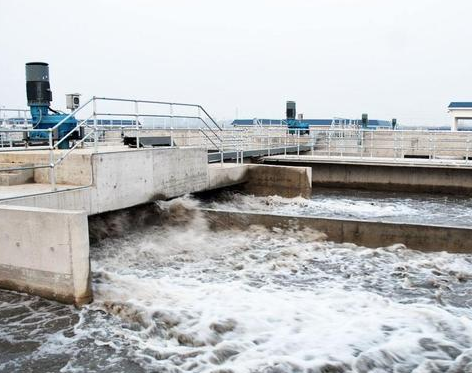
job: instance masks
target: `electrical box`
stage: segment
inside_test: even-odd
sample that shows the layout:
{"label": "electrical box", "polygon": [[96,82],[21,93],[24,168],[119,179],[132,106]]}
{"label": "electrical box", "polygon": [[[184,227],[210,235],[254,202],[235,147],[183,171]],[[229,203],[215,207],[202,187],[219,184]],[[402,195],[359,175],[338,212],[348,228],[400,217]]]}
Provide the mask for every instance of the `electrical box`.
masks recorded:
{"label": "electrical box", "polygon": [[66,105],[67,109],[73,110],[77,109],[80,105],[80,94],[76,93],[72,94],[66,94]]}

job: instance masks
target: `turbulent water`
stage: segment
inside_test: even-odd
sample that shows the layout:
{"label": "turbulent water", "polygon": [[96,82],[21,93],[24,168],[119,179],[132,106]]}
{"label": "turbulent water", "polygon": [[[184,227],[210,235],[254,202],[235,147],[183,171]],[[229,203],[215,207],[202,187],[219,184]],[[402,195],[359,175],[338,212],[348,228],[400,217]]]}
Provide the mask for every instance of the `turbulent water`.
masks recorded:
{"label": "turbulent water", "polygon": [[244,211],[255,211],[294,215],[302,215],[371,220],[391,222],[420,223],[437,225],[472,226],[472,198],[458,196],[399,193],[390,193],[370,191],[321,189],[315,189],[311,199],[299,198],[284,198],[279,196],[259,197],[237,193],[223,192],[216,200],[204,202],[206,207],[220,209]]}
{"label": "turbulent water", "polygon": [[472,256],[443,253],[422,253],[397,246],[378,248],[369,248],[326,242],[319,233],[305,230],[269,230],[254,226],[242,231],[210,231],[203,217],[186,209],[196,203],[188,198],[161,204],[167,215],[166,224],[143,229],[120,239],[105,239],[91,248],[95,302],[80,310],[32,297],[4,291],[0,293],[0,372],[138,372],[299,373],[381,373],[472,372]]}

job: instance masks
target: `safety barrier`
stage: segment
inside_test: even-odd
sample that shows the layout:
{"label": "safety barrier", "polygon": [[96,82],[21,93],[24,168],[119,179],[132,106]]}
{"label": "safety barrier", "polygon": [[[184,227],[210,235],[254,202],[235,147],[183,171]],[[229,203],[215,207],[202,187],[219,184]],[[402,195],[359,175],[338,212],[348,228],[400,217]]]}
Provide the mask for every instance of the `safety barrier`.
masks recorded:
{"label": "safety barrier", "polygon": [[[141,136],[171,136],[170,146],[204,148],[211,152],[219,154],[221,164],[226,152],[236,153],[236,163],[244,163],[245,152],[261,149],[266,149],[265,154],[270,156],[273,149],[283,149],[283,154],[287,155],[287,149],[299,155],[308,153],[314,156],[341,157],[377,157],[388,158],[394,161],[405,158],[439,159],[446,158],[469,164],[472,136],[472,132],[366,129],[351,126],[339,128],[311,128],[308,134],[303,134],[305,129],[288,131],[286,127],[277,123],[272,126],[266,126],[259,123],[253,126],[222,128],[201,105],[196,104],[100,97],[92,97],[54,126],[46,130],[37,128],[28,122],[27,113],[22,109],[13,109],[24,113],[25,123],[14,127],[0,126],[0,152],[39,150],[49,150],[49,162],[30,166],[2,168],[0,172],[30,169],[49,168],[49,179],[53,190],[56,190],[55,170],[66,158],[78,148],[90,147],[97,153],[99,145],[113,145],[120,144],[124,136],[136,137],[137,145]],[[59,140],[55,138],[56,130],[72,116],[83,119],[78,120],[77,126]],[[28,139],[33,132],[47,132],[48,136],[42,145],[30,146]],[[83,131],[81,140],[74,140],[70,149],[59,152],[59,145],[68,140],[75,131]]]}

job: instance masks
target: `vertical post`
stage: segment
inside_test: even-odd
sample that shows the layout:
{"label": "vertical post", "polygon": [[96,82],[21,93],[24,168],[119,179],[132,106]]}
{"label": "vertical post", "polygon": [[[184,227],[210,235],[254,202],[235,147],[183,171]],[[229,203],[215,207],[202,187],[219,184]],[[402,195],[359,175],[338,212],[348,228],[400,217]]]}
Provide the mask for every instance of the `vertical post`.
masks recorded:
{"label": "vertical post", "polygon": [[429,152],[428,156],[431,161],[432,157],[432,135],[430,132],[429,137]]}
{"label": "vertical post", "polygon": [[54,151],[53,138],[53,132],[52,128],[49,128],[49,175],[51,187],[53,192],[57,191],[56,190],[55,169]]}
{"label": "vertical post", "polygon": [[373,130],[370,130],[371,137],[370,156],[372,159],[373,155],[373,143],[374,141]]}
{"label": "vertical post", "polygon": [[244,145],[242,131],[240,131],[240,139],[241,155],[240,153],[241,165],[245,164],[244,163],[243,157],[244,149]]}
{"label": "vertical post", "polygon": [[300,154],[300,135],[301,131],[299,128],[297,131],[297,156],[301,155]]}
{"label": "vertical post", "polygon": [[327,130],[328,136],[328,158],[332,157],[331,156],[331,130]]}
{"label": "vertical post", "polygon": [[470,135],[467,136],[466,145],[466,152],[465,163],[468,163],[469,161],[469,156],[470,140]]}
{"label": "vertical post", "polygon": [[315,135],[314,131],[311,131],[310,129],[311,145],[311,156],[315,155],[314,154],[315,139]]}
{"label": "vertical post", "polygon": [[234,139],[234,135],[233,138],[233,146],[236,151],[236,164],[239,164],[239,148],[238,144]]}
{"label": "vertical post", "polygon": [[400,148],[401,152],[401,157],[403,160],[404,156],[404,132],[405,131],[401,130],[401,144]]}
{"label": "vertical post", "polygon": [[135,120],[136,138],[136,146],[138,150],[140,147],[140,137],[139,118],[139,112],[138,101],[135,101]]}
{"label": "vertical post", "polygon": [[365,143],[364,139],[365,133],[363,129],[362,128],[358,131],[360,131],[360,138],[361,154],[361,159],[363,159],[364,155],[364,151]]}
{"label": "vertical post", "polygon": [[269,144],[270,139],[270,135],[268,130],[267,133],[267,142],[268,156],[272,155],[271,154],[270,147],[270,142]]}
{"label": "vertical post", "polygon": [[96,99],[97,98],[93,97],[93,114],[94,132],[94,152],[97,153],[98,151],[98,133],[96,107]]}
{"label": "vertical post", "polygon": [[288,135],[288,131],[286,128],[285,133],[285,142],[284,153],[284,157],[288,156],[287,155],[287,147]]}

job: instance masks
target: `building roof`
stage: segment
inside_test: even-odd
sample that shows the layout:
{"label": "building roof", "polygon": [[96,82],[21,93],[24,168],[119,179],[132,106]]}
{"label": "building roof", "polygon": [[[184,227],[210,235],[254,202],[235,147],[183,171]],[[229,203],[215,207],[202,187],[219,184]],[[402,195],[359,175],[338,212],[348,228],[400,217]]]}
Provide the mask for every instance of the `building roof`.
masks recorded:
{"label": "building roof", "polygon": [[472,102],[451,102],[448,107],[449,108],[471,108],[472,110]]}

